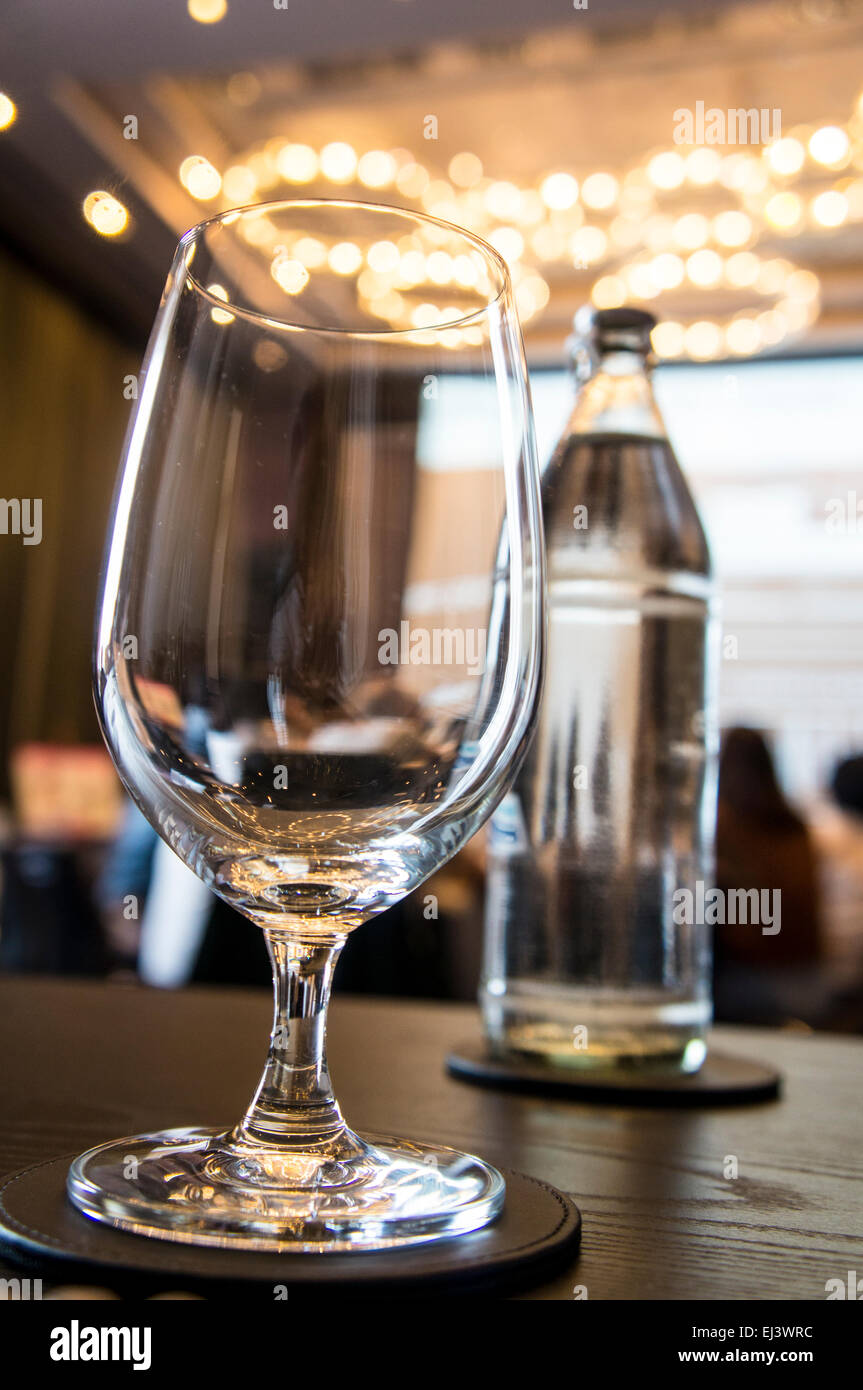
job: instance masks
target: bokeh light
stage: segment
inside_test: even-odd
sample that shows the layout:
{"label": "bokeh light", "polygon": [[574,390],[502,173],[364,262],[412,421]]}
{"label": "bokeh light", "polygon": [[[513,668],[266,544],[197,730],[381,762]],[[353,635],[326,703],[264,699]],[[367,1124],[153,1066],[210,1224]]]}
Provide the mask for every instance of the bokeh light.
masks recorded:
{"label": "bokeh light", "polygon": [[180,167],[180,180],[191,196],[200,201],[209,201],[218,196],[222,185],[221,177],[217,170],[204,156],[192,155],[185,159]]}
{"label": "bokeh light", "polygon": [[563,211],[573,206],[578,198],[578,182],[573,176],[565,172],[559,172],[548,175],[542,182],[540,189],[540,194],[545,205],[552,210]]}
{"label": "bokeh light", "polygon": [[320,169],[325,178],[334,183],[342,184],[350,182],[357,170],[357,155],[352,146],[344,142],[336,141],[326,145],[320,152]]}
{"label": "bokeh light", "polygon": [[225,15],[228,7],[225,0],[187,0],[187,9],[191,18],[201,24],[210,24],[219,22]]}
{"label": "bokeh light", "polygon": [[5,92],[0,92],[0,131],[7,129],[14,123],[17,115],[17,108],[13,100]]}
{"label": "bokeh light", "polygon": [[87,195],[83,204],[84,219],[101,235],[107,237],[117,236],[125,230],[129,222],[129,214],[127,208],[112,194],[104,190],[96,190]]}

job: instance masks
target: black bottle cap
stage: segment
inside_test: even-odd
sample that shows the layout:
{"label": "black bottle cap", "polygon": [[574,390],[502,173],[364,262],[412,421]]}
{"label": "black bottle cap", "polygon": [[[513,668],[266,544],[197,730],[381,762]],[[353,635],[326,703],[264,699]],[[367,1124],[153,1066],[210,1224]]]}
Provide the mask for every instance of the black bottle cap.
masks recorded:
{"label": "black bottle cap", "polygon": [[656,324],[656,318],[646,310],[628,306],[600,310],[586,304],[574,316],[574,333],[567,343],[578,377],[582,378],[594,370],[600,358],[607,353],[623,351],[639,353],[648,359],[651,353],[651,333]]}
{"label": "black bottle cap", "polygon": [[650,350],[650,335],[656,324],[656,318],[649,311],[629,306],[601,309],[586,306],[576,314],[574,324],[576,338],[589,339],[595,351],[603,352],[622,350],[646,352]]}

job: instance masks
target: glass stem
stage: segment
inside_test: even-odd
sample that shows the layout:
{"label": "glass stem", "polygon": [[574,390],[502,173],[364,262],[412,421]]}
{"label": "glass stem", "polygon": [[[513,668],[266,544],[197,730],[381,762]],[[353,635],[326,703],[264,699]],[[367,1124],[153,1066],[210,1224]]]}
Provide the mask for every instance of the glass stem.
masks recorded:
{"label": "glass stem", "polygon": [[327,1009],[335,965],[346,937],[340,936],[323,943],[268,929],[265,933],[273,970],[274,992],[274,1020],[266,1066],[253,1101],[233,1136],[238,1141],[313,1153],[330,1146],[347,1129],[331,1088],[325,1052]]}

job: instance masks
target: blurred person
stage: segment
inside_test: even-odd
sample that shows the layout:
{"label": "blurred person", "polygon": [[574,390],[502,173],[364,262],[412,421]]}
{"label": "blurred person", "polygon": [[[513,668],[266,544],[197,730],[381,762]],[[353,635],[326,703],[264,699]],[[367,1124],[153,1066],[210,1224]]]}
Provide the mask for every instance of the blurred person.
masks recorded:
{"label": "blurred person", "polygon": [[824,911],[824,941],[826,961],[831,980],[840,997],[830,1026],[863,1031],[863,754],[842,759],[836,766],[829,783],[829,795],[817,798],[810,809],[810,822],[819,857]]}
{"label": "blurred person", "polygon": [[115,964],[119,967],[134,967],[138,953],[140,933],[140,907],[146,896],[151,876],[156,840],[152,829],[133,801],[127,800],[120,828],[108,851],[95,888],[95,894],[107,943]]}
{"label": "blurred person", "polygon": [[764,890],[779,907],[779,932],[766,934],[760,923],[748,922],[716,926],[714,937],[714,993],[717,1020],[777,1024],[797,1018],[811,1023],[824,1008],[824,983],[818,972],[822,956],[817,860],[814,842],[805,821],[790,805],[780,787],[768,743],[759,731],[735,726],[724,735],[720,760],[716,847],[716,883],[728,903],[731,890]]}

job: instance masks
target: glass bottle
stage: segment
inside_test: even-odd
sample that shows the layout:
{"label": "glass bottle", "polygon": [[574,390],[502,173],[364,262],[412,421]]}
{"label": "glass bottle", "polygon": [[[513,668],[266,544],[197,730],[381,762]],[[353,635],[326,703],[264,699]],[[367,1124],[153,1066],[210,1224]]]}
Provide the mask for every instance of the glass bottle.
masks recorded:
{"label": "glass bottle", "polygon": [[709,933],[697,913],[699,883],[711,882],[716,793],[715,623],[708,546],[693,501],[667,436],[650,384],[652,315],[640,310],[624,308],[577,314],[574,358],[579,385],[575,407],[542,479],[548,560],[549,635],[546,682],[536,734],[515,786],[496,812],[491,825],[481,1005],[487,1039],[495,1053],[566,1067],[615,1068],[633,1066],[693,1072],[703,1063],[711,1014]]}

